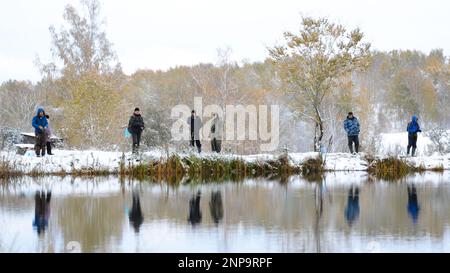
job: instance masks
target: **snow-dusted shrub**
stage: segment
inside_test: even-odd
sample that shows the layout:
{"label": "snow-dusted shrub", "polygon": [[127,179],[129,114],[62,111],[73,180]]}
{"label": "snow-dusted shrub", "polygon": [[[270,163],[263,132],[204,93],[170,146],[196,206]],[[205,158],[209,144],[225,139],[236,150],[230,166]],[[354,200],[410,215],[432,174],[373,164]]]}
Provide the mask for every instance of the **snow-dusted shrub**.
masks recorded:
{"label": "snow-dusted shrub", "polygon": [[18,144],[21,143],[22,139],[21,132],[19,129],[8,127],[0,127],[0,150],[10,150],[14,148],[14,144]]}
{"label": "snow-dusted shrub", "polygon": [[432,143],[431,145],[428,145],[428,148],[429,152],[437,152],[441,154],[443,154],[450,153],[450,136],[449,132],[443,129],[444,128],[437,127],[426,133],[427,137],[428,136]]}
{"label": "snow-dusted shrub", "polygon": [[374,135],[376,136],[371,136],[367,143],[366,150],[365,148],[366,153],[370,155],[374,155],[378,154],[380,149],[381,139],[380,135]]}
{"label": "snow-dusted shrub", "polygon": [[157,147],[163,147],[170,142],[171,138],[170,126],[171,124],[170,117],[166,111],[159,110],[155,110],[155,108],[151,108],[145,112],[144,119],[145,117],[146,130],[143,132],[142,139],[143,144],[147,146],[152,148]]}

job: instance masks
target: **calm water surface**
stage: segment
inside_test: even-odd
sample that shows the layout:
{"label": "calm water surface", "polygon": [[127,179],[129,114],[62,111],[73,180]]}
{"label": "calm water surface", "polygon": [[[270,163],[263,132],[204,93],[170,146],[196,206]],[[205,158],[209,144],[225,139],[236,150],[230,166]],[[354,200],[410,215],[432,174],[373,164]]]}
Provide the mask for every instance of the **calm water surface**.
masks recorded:
{"label": "calm water surface", "polygon": [[163,183],[128,181],[122,182],[116,177],[87,179],[70,177],[22,178],[0,182],[0,252],[69,252],[73,251],[92,252],[450,252],[450,173],[429,173],[411,176],[395,183],[370,179],[364,172],[329,173],[321,183],[309,182],[295,175],[284,182],[260,179],[212,184],[184,184],[174,187]]}

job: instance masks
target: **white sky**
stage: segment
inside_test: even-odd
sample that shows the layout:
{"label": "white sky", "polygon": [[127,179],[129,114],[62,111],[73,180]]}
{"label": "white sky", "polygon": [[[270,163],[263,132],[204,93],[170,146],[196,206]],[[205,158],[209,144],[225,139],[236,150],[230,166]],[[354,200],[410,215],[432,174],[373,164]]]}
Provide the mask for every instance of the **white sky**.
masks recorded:
{"label": "white sky", "polygon": [[[326,16],[351,28],[360,27],[375,49],[385,50],[400,49],[417,49],[427,52],[434,48],[443,48],[446,54],[450,56],[450,1],[445,0],[272,0],[128,0],[101,0],[103,17],[106,17],[106,30],[109,39],[113,44],[125,71],[128,75],[139,68],[165,69],[178,65],[188,65],[204,62],[216,62],[217,48],[229,46],[233,49],[233,59],[239,61],[245,59],[251,61],[264,60],[268,54],[266,48],[282,41],[282,33],[287,30],[294,31],[298,29],[301,15]],[[33,62],[37,55],[45,62],[51,60],[49,25],[54,24],[58,30],[63,21],[62,16],[65,5],[71,3],[78,5],[78,0],[0,0],[0,82],[10,79],[38,81],[41,77]]]}

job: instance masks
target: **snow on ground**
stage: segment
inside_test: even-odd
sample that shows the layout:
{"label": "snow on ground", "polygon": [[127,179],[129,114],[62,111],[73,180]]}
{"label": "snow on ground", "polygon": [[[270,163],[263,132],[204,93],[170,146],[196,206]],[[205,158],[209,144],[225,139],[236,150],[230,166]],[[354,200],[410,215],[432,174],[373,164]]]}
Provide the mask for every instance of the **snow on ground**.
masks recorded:
{"label": "snow on ground", "polygon": [[450,154],[446,154],[448,155],[439,155],[427,156],[409,157],[405,158],[405,161],[412,166],[417,167],[423,167],[426,169],[441,168],[441,167],[449,171],[450,167]]}
{"label": "snow on ground", "polygon": [[[123,153],[121,152],[107,152],[92,150],[83,151],[71,150],[56,150],[55,155],[42,158],[36,158],[33,151],[29,150],[24,156],[19,155],[12,152],[0,152],[0,162],[6,161],[18,171],[25,173],[39,172],[40,173],[70,173],[76,171],[91,169],[107,171],[113,173],[118,172]],[[440,155],[436,154],[430,155],[429,148],[432,144],[431,140],[425,134],[419,133],[417,156],[413,158],[409,157],[405,158],[406,162],[415,167],[423,167],[427,169],[442,168],[450,171],[450,154],[444,155]],[[325,162],[325,169],[329,171],[367,171],[369,165],[363,152],[358,155],[352,155],[348,153],[329,153],[324,156]],[[398,133],[380,134],[380,142],[378,148],[379,154],[378,158],[382,158],[388,156],[394,156],[405,155],[408,140],[407,131]],[[226,161],[238,159],[243,160],[249,163],[273,161],[278,159],[278,155],[268,154],[244,155],[203,153],[200,155],[192,151],[188,152],[177,153],[177,155],[183,158],[193,156],[212,160],[216,159]],[[288,157],[289,163],[293,166],[300,166],[307,160],[311,158],[317,158],[320,154],[313,152],[307,153],[289,153]],[[159,150],[144,152],[142,157],[144,161],[157,160],[167,157],[166,152]],[[126,153],[125,158],[130,159],[130,153]],[[31,148],[32,145],[27,145],[22,148]],[[169,152],[174,155],[174,150]]]}
{"label": "snow on ground", "polygon": [[118,169],[121,154],[117,153],[96,151],[78,151],[74,150],[70,151],[66,150],[54,150],[55,155],[38,158],[32,152],[28,152],[23,156],[11,152],[9,153],[4,152],[0,153],[2,161],[8,161],[10,165],[16,170],[26,173],[30,173],[34,172],[45,173],[71,172],[75,170],[80,170],[94,167],[98,169],[107,170],[112,172]]}
{"label": "snow on ground", "polygon": [[[408,132],[400,132],[398,133],[392,133],[380,134],[380,141],[378,149],[378,153],[382,155],[406,155],[407,146],[408,144]],[[432,151],[429,149],[434,145],[430,138],[428,137],[426,132],[418,134],[417,146],[417,150],[416,155],[422,156],[431,155]],[[443,140],[448,142],[448,139],[443,138]],[[450,134],[450,130],[447,130],[447,134]]]}
{"label": "snow on ground", "polygon": [[[118,171],[123,154],[119,152],[86,151],[64,150],[55,150],[55,155],[42,158],[36,158],[32,152],[23,156],[10,152],[0,152],[0,161],[6,161],[16,170],[26,173],[38,172],[47,174],[64,172],[69,173],[87,169],[104,170],[113,173]],[[369,165],[363,153],[357,155],[353,155],[346,153],[332,153],[324,155],[325,163],[325,169],[329,171],[367,171]],[[229,160],[238,159],[251,163],[272,160],[276,160],[279,156],[268,154],[262,154],[245,156],[229,154],[219,154],[203,153],[199,155],[196,153],[180,153],[179,156],[183,158],[193,156],[206,159],[215,159],[227,161]],[[445,155],[422,156],[411,158],[412,157],[405,158],[406,162],[416,167],[424,167],[427,169],[442,168],[450,170],[450,154]],[[288,156],[290,164],[294,166],[301,166],[307,159],[319,157],[319,153],[290,153]],[[165,152],[156,150],[155,151],[145,152],[142,157],[144,162],[152,160],[159,160],[166,157]],[[125,154],[126,163],[130,157],[130,153]]]}
{"label": "snow on ground", "polygon": [[332,154],[329,154],[324,157],[325,161],[325,170],[342,171],[364,171],[368,169],[368,163],[365,159],[363,154],[356,155],[352,155],[348,153],[336,153]]}

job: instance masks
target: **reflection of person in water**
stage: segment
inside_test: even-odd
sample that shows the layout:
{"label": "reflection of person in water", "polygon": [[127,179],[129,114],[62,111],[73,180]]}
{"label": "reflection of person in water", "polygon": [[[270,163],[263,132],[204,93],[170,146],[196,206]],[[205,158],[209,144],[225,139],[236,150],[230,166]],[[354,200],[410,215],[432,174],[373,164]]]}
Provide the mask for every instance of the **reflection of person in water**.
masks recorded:
{"label": "reflection of person in water", "polygon": [[201,222],[202,216],[200,209],[200,205],[201,193],[199,190],[198,193],[191,198],[189,202],[189,222],[193,225],[199,224]]}
{"label": "reflection of person in water", "polygon": [[129,214],[129,219],[130,223],[133,227],[136,233],[139,233],[140,227],[143,223],[144,219],[141,208],[140,201],[140,197],[138,192],[137,191],[133,191],[132,198],[132,206],[131,210]]}
{"label": "reflection of person in water", "polygon": [[36,191],[35,196],[35,217],[33,222],[33,226],[36,230],[38,234],[44,233],[46,228],[47,228],[50,214],[50,206],[51,194],[50,190],[46,195],[42,190],[42,192]]}
{"label": "reflection of person in water", "polygon": [[215,224],[219,224],[220,221],[223,217],[223,206],[221,192],[219,191],[215,191],[217,192],[212,192],[211,196],[211,200],[209,204],[210,208],[211,216],[214,221]]}
{"label": "reflection of person in water", "polygon": [[360,211],[359,202],[359,188],[357,187],[352,187],[349,191],[348,197],[348,201],[347,206],[345,210],[345,216],[347,221],[350,226],[358,219]]}
{"label": "reflection of person in water", "polygon": [[416,189],[417,188],[413,185],[409,186],[408,187],[408,204],[407,206],[408,212],[413,221],[414,224],[416,224],[418,220],[419,213],[420,207],[419,207]]}

